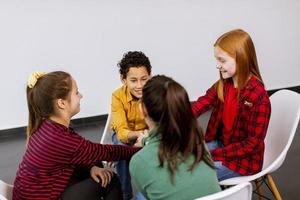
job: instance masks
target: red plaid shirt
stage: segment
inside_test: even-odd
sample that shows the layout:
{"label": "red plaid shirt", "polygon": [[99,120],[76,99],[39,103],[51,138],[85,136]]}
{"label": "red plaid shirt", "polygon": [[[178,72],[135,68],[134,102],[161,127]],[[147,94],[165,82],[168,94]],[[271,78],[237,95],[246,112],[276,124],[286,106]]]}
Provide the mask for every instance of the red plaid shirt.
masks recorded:
{"label": "red plaid shirt", "polygon": [[[238,103],[237,113],[231,131],[220,133],[225,147],[215,149],[210,151],[213,161],[222,161],[222,163],[230,169],[242,175],[251,175],[261,171],[263,163],[264,147],[264,142],[269,122],[271,110],[271,107],[268,95],[262,83],[256,78],[252,77],[241,91]],[[218,98],[215,86],[212,86],[206,93],[204,96],[199,97],[197,101],[192,103],[192,107],[194,114],[196,117],[212,108],[212,112],[205,135],[205,141],[209,142],[215,139],[217,134],[223,111],[224,105]],[[225,81],[224,86],[224,98],[226,98],[229,85],[233,83],[230,81]]]}

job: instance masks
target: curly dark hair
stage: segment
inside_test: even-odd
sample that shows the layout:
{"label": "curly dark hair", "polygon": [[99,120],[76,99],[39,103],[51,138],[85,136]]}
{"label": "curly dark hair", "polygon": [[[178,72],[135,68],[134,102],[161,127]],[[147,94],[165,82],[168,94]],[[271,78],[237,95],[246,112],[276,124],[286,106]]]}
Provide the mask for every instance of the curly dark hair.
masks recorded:
{"label": "curly dark hair", "polygon": [[151,73],[151,69],[152,67],[150,63],[149,59],[143,52],[139,51],[129,51],[123,55],[123,57],[119,63],[118,62],[119,71],[122,77],[122,78],[126,78],[128,72],[131,67],[145,67],[150,76]]}

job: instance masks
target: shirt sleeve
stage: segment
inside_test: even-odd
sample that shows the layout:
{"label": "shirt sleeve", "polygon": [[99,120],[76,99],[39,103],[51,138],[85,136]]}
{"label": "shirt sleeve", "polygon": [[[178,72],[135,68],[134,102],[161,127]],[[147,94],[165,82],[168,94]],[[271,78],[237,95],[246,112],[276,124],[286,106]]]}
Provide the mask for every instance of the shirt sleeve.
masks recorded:
{"label": "shirt sleeve", "polygon": [[130,131],[129,127],[128,126],[126,114],[124,108],[124,106],[121,100],[116,94],[112,94],[112,102],[111,106],[112,112],[112,127],[115,131],[118,139],[123,143],[128,143],[128,135]]}
{"label": "shirt sleeve", "polygon": [[199,116],[207,111],[215,105],[218,99],[217,92],[215,88],[215,85],[212,86],[212,87],[207,90],[205,95],[203,96],[201,96],[197,99],[198,100],[191,103],[192,109],[193,112],[195,117],[199,117]]}
{"label": "shirt sleeve", "polygon": [[78,145],[73,154],[70,162],[71,164],[80,165],[90,165],[96,162],[97,161],[110,161],[125,160],[130,159],[133,154],[137,152],[140,148],[137,148],[124,145],[105,145],[93,143],[85,139],[80,136],[77,137],[78,143]]}
{"label": "shirt sleeve", "polygon": [[[245,154],[251,153],[253,154],[258,147],[263,143],[265,138],[269,122],[271,110],[271,106],[269,100],[265,99],[267,100],[262,101],[256,105],[255,105],[250,117],[246,128],[248,137],[244,141],[232,143],[223,148],[214,149],[210,151],[211,155],[214,160],[224,161],[226,158],[247,155]],[[267,98],[269,97],[264,97]]]}

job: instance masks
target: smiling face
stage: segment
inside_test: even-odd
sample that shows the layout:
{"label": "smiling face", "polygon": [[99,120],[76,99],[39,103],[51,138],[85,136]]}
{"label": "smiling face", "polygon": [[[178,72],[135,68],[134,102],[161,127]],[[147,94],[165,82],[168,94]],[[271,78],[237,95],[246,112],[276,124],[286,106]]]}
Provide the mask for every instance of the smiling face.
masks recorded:
{"label": "smiling face", "polygon": [[150,76],[146,68],[147,67],[141,66],[137,67],[130,67],[126,77],[125,79],[122,79],[122,81],[129,89],[131,94],[135,97],[139,99],[142,97],[142,91],[143,87],[146,83],[150,77]]}
{"label": "smiling face", "polygon": [[216,46],[214,49],[214,55],[216,59],[217,63],[217,69],[219,70],[222,77],[224,79],[232,78],[235,86],[237,85],[236,65],[236,62],[234,58],[233,58],[227,53],[220,48],[221,47]]}

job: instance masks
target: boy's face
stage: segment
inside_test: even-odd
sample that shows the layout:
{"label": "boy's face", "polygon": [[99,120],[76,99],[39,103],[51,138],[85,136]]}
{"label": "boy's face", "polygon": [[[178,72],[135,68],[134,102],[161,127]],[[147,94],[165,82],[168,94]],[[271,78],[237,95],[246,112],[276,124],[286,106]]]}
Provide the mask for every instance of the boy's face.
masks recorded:
{"label": "boy's face", "polygon": [[143,87],[146,83],[150,77],[146,68],[147,67],[141,66],[139,67],[130,67],[126,77],[125,79],[122,79],[122,81],[129,89],[131,94],[137,98],[141,98],[142,96],[142,91]]}

